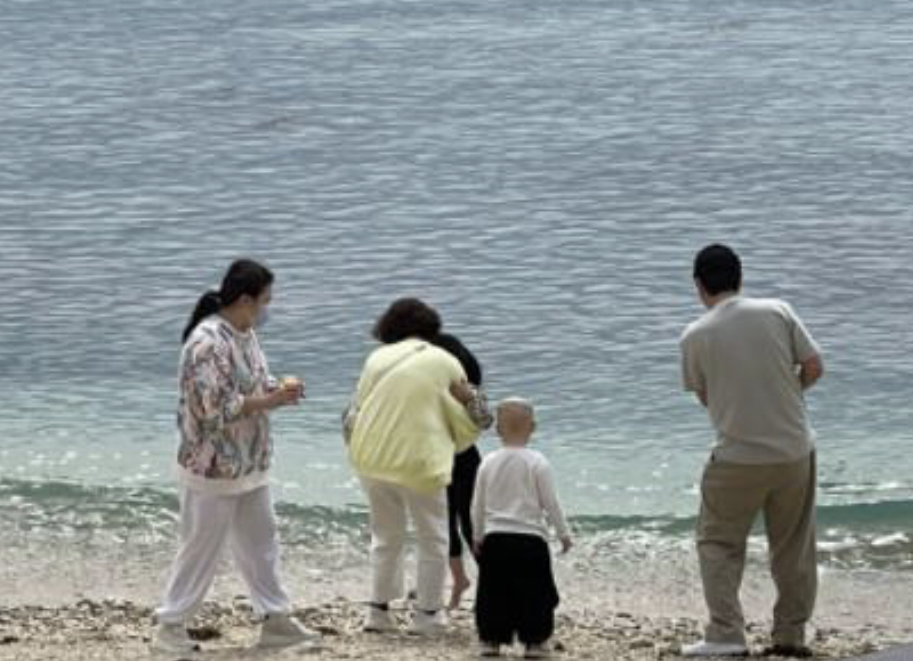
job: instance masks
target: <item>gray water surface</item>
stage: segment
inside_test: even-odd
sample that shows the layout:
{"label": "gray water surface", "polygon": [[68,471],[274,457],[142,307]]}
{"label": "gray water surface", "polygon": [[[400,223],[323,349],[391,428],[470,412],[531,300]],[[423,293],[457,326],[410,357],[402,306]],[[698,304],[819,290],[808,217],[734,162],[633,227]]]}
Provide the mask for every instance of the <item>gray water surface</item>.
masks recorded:
{"label": "gray water surface", "polygon": [[913,76],[913,8],[906,2],[807,1],[505,2],[422,0],[215,1],[3,0],[0,17],[0,274],[4,294],[0,322],[0,479],[172,489],[176,365],[180,331],[196,299],[238,255],[262,259],[277,273],[272,321],[262,335],[275,372],[305,375],[309,399],[300,409],[277,413],[277,479],[281,499],[305,505],[349,506],[363,501],[343,455],[337,419],[368,350],[371,322],[394,297],[425,296],[483,361],[492,398],[518,393],[535,399],[540,419],[539,445],[553,460],[566,506],[576,515],[693,515],[696,484],[712,435],[704,413],[679,387],[677,337],[700,310],[690,279],[691,257],[706,242],[727,241],[744,256],[747,293],[789,299],[824,348],[829,374],[808,397],[819,439],[823,503],[833,505],[913,499],[910,419],[913,276]]}

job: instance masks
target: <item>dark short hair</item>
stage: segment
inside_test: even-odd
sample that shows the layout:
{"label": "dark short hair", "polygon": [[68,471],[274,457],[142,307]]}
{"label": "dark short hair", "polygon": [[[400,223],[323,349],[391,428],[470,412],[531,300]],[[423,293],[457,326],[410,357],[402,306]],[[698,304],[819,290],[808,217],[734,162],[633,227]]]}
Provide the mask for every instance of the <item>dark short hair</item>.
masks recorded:
{"label": "dark short hair", "polygon": [[711,296],[740,289],[742,278],[742,269],[741,262],[737,254],[727,246],[719,244],[712,244],[703,248],[695,257],[694,264],[693,277],[699,281],[707,293]]}
{"label": "dark short hair", "polygon": [[436,310],[417,298],[400,298],[392,303],[376,322],[372,332],[373,337],[386,344],[394,343],[410,337],[417,337],[431,342],[439,333],[442,325],[440,317]]}
{"label": "dark short hair", "polygon": [[481,366],[476,358],[460,339],[455,336],[441,331],[431,342],[446,351],[458,359],[462,366],[470,383],[476,386],[481,386],[483,377]]}

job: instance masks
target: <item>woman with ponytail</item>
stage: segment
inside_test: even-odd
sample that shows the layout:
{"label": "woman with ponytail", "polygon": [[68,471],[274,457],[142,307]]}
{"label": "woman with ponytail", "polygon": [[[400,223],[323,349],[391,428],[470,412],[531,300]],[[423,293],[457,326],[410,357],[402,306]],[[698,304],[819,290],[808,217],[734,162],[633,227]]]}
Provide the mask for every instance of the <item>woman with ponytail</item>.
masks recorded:
{"label": "woman with ponytail", "polygon": [[304,387],[296,381],[276,387],[254,329],[264,323],[271,296],[273,274],[264,266],[246,259],[231,264],[218,291],[209,291],[200,298],[183,333],[183,347],[180,363],[180,397],[178,415],[180,442],[177,460],[181,485],[180,546],[161,605],[156,612],[158,623],[154,644],[160,650],[178,653],[191,652],[199,647],[187,634],[185,623],[202,602],[212,583],[223,547],[229,543],[238,568],[248,586],[255,611],[263,618],[260,640],[261,646],[281,646],[319,639],[290,615],[290,601],[280,581],[278,535],[267,479],[272,453],[268,412],[300,401]]}

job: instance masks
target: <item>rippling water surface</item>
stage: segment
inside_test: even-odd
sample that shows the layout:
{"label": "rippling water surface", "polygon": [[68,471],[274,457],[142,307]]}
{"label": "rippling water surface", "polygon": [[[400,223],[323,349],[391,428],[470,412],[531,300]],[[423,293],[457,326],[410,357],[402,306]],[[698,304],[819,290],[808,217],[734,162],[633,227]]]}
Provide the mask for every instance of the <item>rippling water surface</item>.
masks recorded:
{"label": "rippling water surface", "polygon": [[9,491],[52,480],[85,486],[170,489],[178,334],[196,298],[237,255],[265,260],[278,273],[273,317],[263,336],[275,372],[305,374],[309,389],[304,407],[276,414],[280,498],[298,506],[356,507],[362,500],[343,458],[337,418],[370,344],[366,332],[388,301],[404,293],[427,297],[483,360],[493,397],[520,393],[536,400],[541,418],[539,443],[554,459],[568,510],[593,517],[686,517],[694,513],[696,482],[711,434],[704,413],[678,386],[677,337],[699,310],[689,277],[692,253],[707,241],[726,241],[743,253],[748,292],[790,299],[824,347],[829,374],[809,398],[819,439],[824,505],[849,508],[843,522],[852,529],[856,504],[913,500],[910,417],[913,274],[913,77],[913,17],[907,3],[850,1],[614,2],[339,0],[300,2],[49,0],[8,0],[0,15],[0,279],[4,283],[0,335],[0,476]]}

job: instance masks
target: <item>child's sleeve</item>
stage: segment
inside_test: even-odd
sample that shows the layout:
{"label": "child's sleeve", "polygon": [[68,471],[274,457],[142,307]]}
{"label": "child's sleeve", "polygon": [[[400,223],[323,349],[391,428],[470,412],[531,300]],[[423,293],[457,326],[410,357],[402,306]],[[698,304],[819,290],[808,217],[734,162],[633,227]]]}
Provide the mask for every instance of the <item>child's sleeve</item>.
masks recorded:
{"label": "child's sleeve", "polygon": [[485,534],[485,509],[486,485],[484,459],[483,464],[477,472],[470,510],[470,514],[473,528],[473,543],[481,543]]}
{"label": "child's sleeve", "polygon": [[537,485],[541,500],[541,505],[550,523],[554,527],[559,538],[569,537],[569,529],[555,489],[551,468],[547,461],[543,459],[538,466],[536,472]]}

